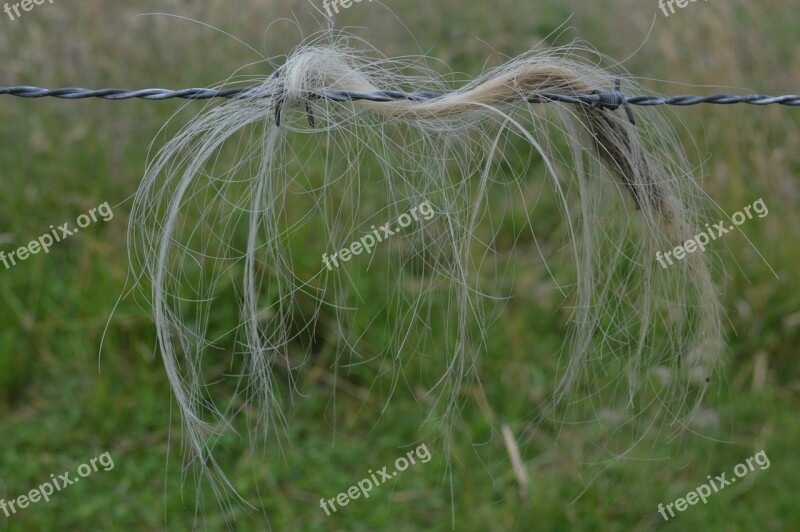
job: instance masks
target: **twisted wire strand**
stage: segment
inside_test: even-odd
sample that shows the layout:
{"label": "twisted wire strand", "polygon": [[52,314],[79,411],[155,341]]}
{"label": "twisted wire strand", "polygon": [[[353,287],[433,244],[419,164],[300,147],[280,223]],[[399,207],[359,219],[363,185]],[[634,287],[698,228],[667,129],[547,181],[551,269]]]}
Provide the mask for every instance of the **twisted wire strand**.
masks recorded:
{"label": "twisted wire strand", "polygon": [[[528,99],[532,103],[543,103],[556,102],[576,104],[589,104],[599,107],[615,108],[626,103],[631,105],[646,106],[666,105],[685,106],[704,104],[728,105],[741,103],[760,106],[776,104],[790,106],[800,106],[800,95],[789,95],[773,96],[760,94],[740,95],[729,94],[691,95],[679,95],[663,97],[642,95],[638,96],[624,96],[618,91],[597,91],[591,94],[550,94]],[[123,100],[132,99],[159,100],[174,99],[203,100],[217,98],[240,98],[258,96],[258,87],[248,87],[221,89],[201,88],[190,88],[175,90],[156,88],[133,90],[119,88],[91,89],[72,87],[49,89],[32,86],[0,86],[0,95],[8,95],[26,98],[36,98],[51,97],[65,99],[76,99],[97,98],[109,100]],[[308,91],[305,97],[309,99],[322,99],[340,102],[363,100],[378,102],[401,100],[423,101],[444,97],[447,93],[424,91],[405,92],[401,91],[379,91],[368,93],[343,90],[329,91]],[[263,96],[273,95],[264,92]]]}

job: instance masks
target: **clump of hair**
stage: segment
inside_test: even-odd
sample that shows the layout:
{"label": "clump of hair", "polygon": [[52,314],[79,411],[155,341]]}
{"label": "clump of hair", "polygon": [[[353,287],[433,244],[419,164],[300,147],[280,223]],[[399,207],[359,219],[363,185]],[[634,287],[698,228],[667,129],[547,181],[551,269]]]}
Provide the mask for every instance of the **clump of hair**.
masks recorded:
{"label": "clump of hair", "polygon": [[[485,208],[500,164],[516,157],[538,157],[542,171],[531,173],[531,165],[508,165],[504,179],[511,187],[535,179],[549,179],[569,239],[575,274],[565,296],[572,311],[566,361],[553,399],[575,401],[593,396],[596,372],[613,365],[627,389],[622,406],[634,409],[638,396],[655,391],[660,413],[681,424],[691,413],[720,357],[721,335],[717,297],[703,254],[697,252],[663,270],[655,261],[655,252],[669,249],[696,234],[700,193],[674,133],[656,109],[638,109],[634,126],[623,113],[581,104],[532,104],[528,101],[548,95],[612,89],[620,74],[600,68],[584,56],[598,54],[578,45],[529,52],[483,74],[463,87],[454,87],[424,65],[425,58],[385,59],[341,36],[331,42],[311,41],[295,49],[275,75],[265,76],[254,91],[206,109],[163,146],[148,167],[135,199],[129,236],[133,267],[146,278],[161,356],[181,414],[188,454],[217,489],[229,485],[212,452],[236,414],[247,412],[253,433],[264,433],[283,423],[282,410],[295,385],[293,377],[311,358],[312,344],[298,360],[296,337],[314,332],[320,314],[332,315],[340,348],[354,350],[365,331],[348,331],[352,283],[357,264],[327,272],[320,260],[317,274],[308,279],[297,274],[305,258],[292,255],[288,242],[314,220],[329,250],[337,249],[412,205],[428,201],[436,213],[435,223],[412,228],[403,238],[405,254],[387,248],[387,283],[395,283],[392,302],[398,325],[381,347],[392,363],[397,352],[413,349],[412,317],[446,329],[435,346],[426,346],[442,367],[430,416],[450,435],[461,410],[465,385],[477,382],[487,327],[484,265],[493,251],[491,244],[476,241],[481,223],[491,223]],[[442,92],[440,99],[380,102],[309,99],[308,94],[339,90],[366,92],[404,89]],[[216,397],[204,371],[209,360],[230,361],[227,375],[238,383],[229,396]],[[416,291],[399,282],[399,270],[413,258],[426,273]],[[359,202],[362,187],[379,187],[388,201],[365,208]],[[639,94],[644,89],[625,76],[622,91]],[[314,208],[299,211],[289,206],[300,196]],[[222,336],[233,333],[236,342],[223,348]]]}

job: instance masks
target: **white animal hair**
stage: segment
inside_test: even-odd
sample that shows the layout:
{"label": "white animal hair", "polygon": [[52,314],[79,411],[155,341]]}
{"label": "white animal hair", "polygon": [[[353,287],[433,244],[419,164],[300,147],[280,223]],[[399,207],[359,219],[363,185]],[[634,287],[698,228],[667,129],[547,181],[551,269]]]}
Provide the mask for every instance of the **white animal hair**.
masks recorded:
{"label": "white animal hair", "polygon": [[[289,377],[305,363],[290,360],[289,341],[314,329],[322,308],[334,310],[343,348],[356,350],[347,330],[349,293],[345,285],[357,267],[355,262],[328,273],[322,266],[312,279],[297,277],[299,259],[292,256],[287,243],[316,213],[292,211],[287,202],[299,194],[312,199],[324,222],[329,251],[340,248],[369,226],[335,192],[353,197],[358,208],[361,185],[385,188],[395,210],[429,201],[437,214],[433,222],[406,232],[410,257],[422,260],[429,277],[413,295],[400,283],[398,270],[389,268],[387,278],[396,275],[398,328],[385,349],[395,354],[412,349],[411,318],[436,312],[431,298],[443,300],[441,323],[452,331],[434,351],[443,357],[444,368],[432,412],[449,433],[460,409],[465,382],[476,382],[487,326],[482,304],[481,271],[492,245],[475,248],[498,165],[519,156],[520,141],[541,158],[572,241],[570,251],[576,264],[569,355],[554,401],[576,397],[578,383],[594,383],[594,374],[609,361],[619,364],[629,392],[625,403],[633,405],[657,367],[669,369],[669,379],[656,393],[659,411],[682,421],[702,396],[705,383],[719,360],[722,343],[717,295],[702,253],[697,252],[663,270],[655,262],[655,252],[668,250],[697,233],[699,189],[669,123],[654,109],[637,109],[637,125],[629,123],[624,113],[580,105],[526,103],[532,96],[611,89],[617,76],[583,57],[603,58],[582,45],[528,52],[456,90],[423,65],[425,58],[386,59],[344,37],[304,43],[288,57],[278,76],[265,77],[254,94],[212,106],[188,123],[150,162],[134,203],[129,239],[133,265],[149,282],[158,343],[183,422],[189,454],[216,487],[229,486],[211,451],[233,416],[252,405],[257,413],[256,434],[283,423],[281,386],[276,381],[276,364],[286,365]],[[203,358],[213,357],[221,331],[208,331],[215,303],[238,297],[240,315],[235,329],[239,348],[222,356],[234,359],[240,384],[232,397],[214,399],[204,376]],[[402,89],[437,90],[449,95],[432,101],[346,102],[315,100],[310,103],[318,127],[305,126],[304,91],[352,90],[362,92]],[[312,299],[316,306],[305,323],[295,324],[298,298]],[[622,86],[627,94],[643,94],[643,88],[626,76]],[[529,176],[511,169],[510,186],[518,188]],[[389,221],[389,215],[372,205],[373,222]],[[280,127],[274,122],[278,93],[283,96]],[[367,163],[380,170],[383,179],[365,177]]]}

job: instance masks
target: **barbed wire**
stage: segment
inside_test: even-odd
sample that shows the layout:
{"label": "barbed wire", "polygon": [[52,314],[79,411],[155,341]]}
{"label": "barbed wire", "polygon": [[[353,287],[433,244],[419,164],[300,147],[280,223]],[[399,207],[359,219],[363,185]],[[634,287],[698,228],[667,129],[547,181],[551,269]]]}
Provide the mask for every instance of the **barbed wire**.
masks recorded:
{"label": "barbed wire", "polygon": [[[556,102],[594,105],[600,107],[614,107],[627,103],[631,105],[646,106],[666,105],[687,106],[702,104],[728,105],[733,104],[800,106],[800,95],[789,95],[773,96],[760,94],[740,95],[728,94],[657,96],[623,96],[617,91],[597,91],[590,94],[575,93],[571,94],[544,94],[527,100],[532,103]],[[156,88],[133,90],[119,88],[91,89],[72,87],[49,89],[32,86],[0,86],[0,95],[8,95],[26,98],[38,98],[51,97],[63,99],[77,99],[96,98],[110,100],[142,99],[149,100],[183,99],[194,100],[204,100],[216,98],[241,98],[273,95],[273,93],[260,93],[257,87],[230,88],[226,89],[190,88],[175,90]],[[343,90],[328,91],[308,91],[304,96],[309,99],[322,99],[341,102],[363,100],[378,102],[386,102],[400,100],[425,101],[444,97],[449,93],[423,91],[406,92],[400,91],[379,91],[368,93]]]}

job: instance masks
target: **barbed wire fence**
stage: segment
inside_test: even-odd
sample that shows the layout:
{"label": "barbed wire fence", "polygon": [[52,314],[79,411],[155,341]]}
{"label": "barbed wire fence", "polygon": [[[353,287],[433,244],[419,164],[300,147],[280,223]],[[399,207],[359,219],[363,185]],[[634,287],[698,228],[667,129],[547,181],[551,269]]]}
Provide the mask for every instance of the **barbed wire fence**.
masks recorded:
{"label": "barbed wire fence", "polygon": [[[0,86],[0,95],[8,95],[26,98],[54,97],[64,99],[76,99],[97,98],[109,100],[143,99],[148,100],[163,100],[176,98],[194,100],[219,98],[253,97],[259,95],[257,88],[251,87],[222,89],[200,88],[172,89],[154,88],[132,90],[119,88],[91,89],[75,87],[48,89],[32,86]],[[759,94],[741,95],[727,94],[659,96],[622,96],[616,91],[589,93],[543,95],[534,99],[528,99],[532,103],[556,102],[605,106],[621,105],[625,102],[631,105],[648,106],[663,105],[686,106],[702,104],[717,104],[724,105],[735,104],[800,106],[800,95],[788,95],[774,96]],[[399,100],[423,101],[444,97],[447,93],[419,91],[412,92],[394,91],[379,91],[370,93],[342,90],[333,91],[308,91],[305,97],[309,99],[324,99],[334,101],[349,101],[366,100],[376,102],[385,102]]]}
{"label": "barbed wire fence", "polygon": [[[704,104],[730,105],[735,104],[800,106],[800,95],[787,95],[773,96],[761,94],[740,95],[721,93],[706,95],[690,95],[656,96],[649,95],[625,96],[620,89],[620,78],[616,79],[615,90],[595,90],[590,93],[544,94],[525,99],[531,103],[562,103],[587,105],[593,108],[615,110],[623,106],[630,122],[636,124],[631,106],[657,106],[662,105],[689,106]],[[133,99],[156,100],[178,99],[197,100],[269,97],[278,99],[275,108],[275,123],[281,125],[282,92],[266,92],[257,87],[242,87],[222,89],[202,88],[188,88],[175,90],[159,88],[150,88],[134,90],[119,88],[91,89],[76,87],[49,89],[33,86],[0,86],[0,94],[32,99],[49,97],[72,100],[94,98],[109,100],[124,100]],[[430,91],[416,91],[410,92],[386,90],[367,93],[347,90],[303,91],[300,96],[304,99],[309,125],[314,128],[316,122],[309,102],[313,100],[327,100],[337,102],[357,101],[386,102],[402,100],[417,101],[428,101],[446,97],[449,93]]]}

